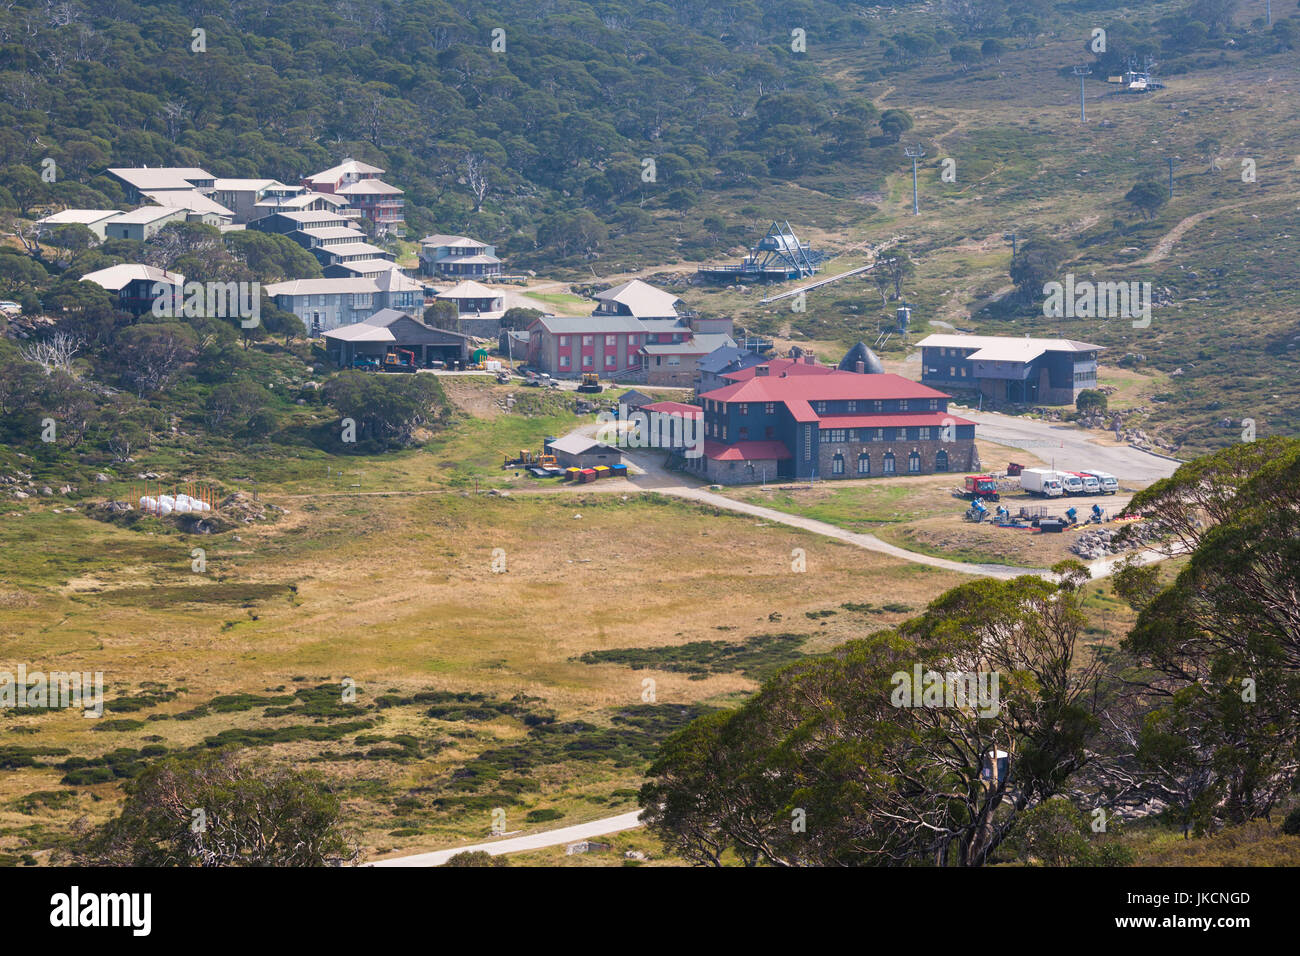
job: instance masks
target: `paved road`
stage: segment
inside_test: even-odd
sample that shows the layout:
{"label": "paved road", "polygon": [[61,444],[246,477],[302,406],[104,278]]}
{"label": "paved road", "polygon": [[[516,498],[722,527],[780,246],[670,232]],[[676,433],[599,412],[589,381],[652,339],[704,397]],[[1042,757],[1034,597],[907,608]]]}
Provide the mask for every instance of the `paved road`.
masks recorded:
{"label": "paved road", "polygon": [[523,836],[418,854],[375,861],[367,865],[379,867],[422,867],[439,866],[459,852],[482,851],[495,855],[552,847],[633,829],[641,825],[638,819],[641,810],[571,826]]}
{"label": "paved road", "polygon": [[998,564],[980,564],[951,560],[911,551],[888,543],[871,534],[850,531],[825,522],[740,501],[700,488],[680,485],[656,489],[661,493],[691,500],[812,532],[857,546],[861,548],[911,562],[966,574],[999,578],[1012,578],[1023,574],[1048,573],[1044,568],[1040,571]]}
{"label": "paved road", "polygon": [[1109,472],[1121,480],[1150,482],[1172,475],[1180,463],[1125,445],[1114,446],[1095,443],[1096,434],[1069,424],[1055,423],[998,414],[957,409],[954,413],[977,423],[977,437],[1000,444],[1025,449],[1061,469],[1070,470],[1093,468]]}

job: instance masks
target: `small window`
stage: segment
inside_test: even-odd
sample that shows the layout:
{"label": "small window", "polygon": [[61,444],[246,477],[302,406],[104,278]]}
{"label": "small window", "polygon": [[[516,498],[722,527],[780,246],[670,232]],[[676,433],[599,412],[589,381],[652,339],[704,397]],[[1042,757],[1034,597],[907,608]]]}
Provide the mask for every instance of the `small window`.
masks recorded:
{"label": "small window", "polygon": [[858,456],[857,470],[859,474],[866,475],[870,474],[870,459],[868,454],[864,452]]}
{"label": "small window", "polygon": [[847,411],[851,413],[857,411],[857,400],[849,400],[847,403]]}
{"label": "small window", "polygon": [[883,472],[886,474],[893,474],[896,472],[895,463],[895,458],[893,452],[887,452],[884,457],[883,462]]}
{"label": "small window", "polygon": [[593,336],[589,335],[582,336],[582,346],[591,346],[593,343]]}
{"label": "small window", "polygon": [[919,473],[920,469],[920,459],[919,454],[915,451],[910,453],[908,461],[908,469],[909,473]]}
{"label": "small window", "polygon": [[909,411],[909,405],[908,400],[904,399],[900,399],[898,403],[898,411]]}
{"label": "small window", "polygon": [[616,344],[616,336],[611,334],[605,336],[605,344],[608,346],[612,346]]}
{"label": "small window", "polygon": [[568,336],[562,334],[559,338],[559,346],[568,346]]}
{"label": "small window", "polygon": [[837,453],[832,460],[832,473],[835,475],[843,475],[845,468],[845,460],[842,454]]}
{"label": "small window", "polygon": [[771,415],[775,413],[775,402],[767,402],[764,407],[764,411],[766,415]]}
{"label": "small window", "polygon": [[748,405],[747,403],[740,403],[738,407],[739,409],[739,414],[742,416],[747,416],[749,412]]}

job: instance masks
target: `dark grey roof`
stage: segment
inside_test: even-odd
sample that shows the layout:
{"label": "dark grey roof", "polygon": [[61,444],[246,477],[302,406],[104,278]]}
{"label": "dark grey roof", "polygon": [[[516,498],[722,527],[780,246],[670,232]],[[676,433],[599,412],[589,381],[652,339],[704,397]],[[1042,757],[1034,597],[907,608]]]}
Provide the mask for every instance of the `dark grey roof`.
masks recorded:
{"label": "dark grey roof", "polygon": [[393,334],[396,341],[403,343],[444,345],[461,342],[469,343],[469,336],[458,332],[433,327],[416,319],[408,313],[386,307],[374,313],[360,324],[380,328],[388,328]]}
{"label": "dark grey roof", "polygon": [[636,408],[648,404],[652,404],[657,400],[652,397],[632,388],[620,398],[620,403],[629,408]]}
{"label": "dark grey roof", "polygon": [[848,351],[838,365],[838,370],[854,372],[857,370],[857,363],[861,362],[867,374],[883,374],[885,370],[878,356],[862,342],[860,341]]}
{"label": "dark grey roof", "polygon": [[765,362],[764,358],[756,353],[736,346],[723,346],[710,353],[697,361],[697,369],[708,374],[718,374],[724,371],[736,371]]}

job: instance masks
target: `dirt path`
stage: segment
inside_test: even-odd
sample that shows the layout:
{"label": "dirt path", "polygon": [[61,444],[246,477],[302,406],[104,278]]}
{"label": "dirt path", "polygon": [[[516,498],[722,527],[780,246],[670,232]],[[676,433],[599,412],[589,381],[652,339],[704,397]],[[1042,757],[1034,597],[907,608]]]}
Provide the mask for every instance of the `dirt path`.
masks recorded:
{"label": "dirt path", "polygon": [[[1248,205],[1277,200],[1274,196],[1262,196],[1227,204],[1192,214],[1182,219],[1160,238],[1153,250],[1140,259],[1131,262],[1100,265],[1098,269],[1131,267],[1137,265],[1151,265],[1167,258],[1176,244],[1201,222],[1217,214]],[[968,312],[973,315],[1014,291],[1014,284],[1006,284],[987,296],[971,304]],[[955,307],[955,312],[959,313],[967,311]],[[949,309],[945,314],[953,313],[954,309]]]}
{"label": "dirt path", "polygon": [[1167,258],[1173,247],[1192,229],[1207,218],[1222,212],[1265,201],[1276,201],[1278,197],[1268,196],[1254,198],[1227,204],[1190,215],[1180,221],[1158,241],[1153,252],[1132,264],[1141,265],[1152,264]]}

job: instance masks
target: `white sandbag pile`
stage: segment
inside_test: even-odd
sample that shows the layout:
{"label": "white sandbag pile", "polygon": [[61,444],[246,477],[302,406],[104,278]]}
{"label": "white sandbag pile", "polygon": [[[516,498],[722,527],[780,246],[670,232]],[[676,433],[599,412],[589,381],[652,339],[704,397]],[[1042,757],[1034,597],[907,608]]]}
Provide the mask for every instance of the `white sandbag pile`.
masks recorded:
{"label": "white sandbag pile", "polygon": [[142,496],[139,501],[141,510],[163,516],[174,513],[199,513],[211,511],[211,506],[207,503],[182,493],[177,495]]}

